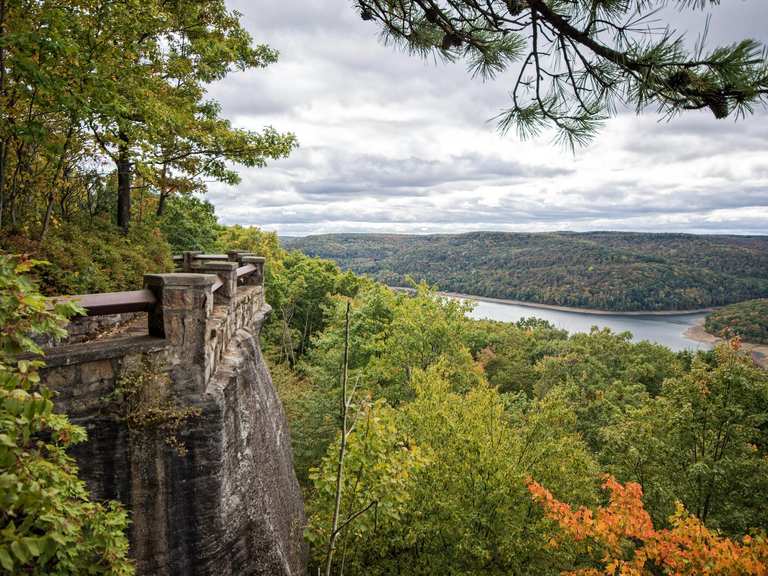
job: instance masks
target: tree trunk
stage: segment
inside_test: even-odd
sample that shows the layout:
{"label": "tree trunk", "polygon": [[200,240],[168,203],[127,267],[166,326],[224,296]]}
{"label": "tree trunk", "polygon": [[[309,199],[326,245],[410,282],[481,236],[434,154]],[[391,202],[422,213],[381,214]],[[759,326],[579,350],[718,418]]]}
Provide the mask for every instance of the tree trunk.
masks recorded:
{"label": "tree trunk", "polygon": [[117,223],[125,235],[129,232],[131,212],[131,167],[128,138],[122,131],[119,135],[120,141],[118,155],[116,162],[118,185],[117,208]]}
{"label": "tree trunk", "polygon": [[49,228],[53,210],[55,195],[52,193],[49,195],[45,214],[40,235],[39,239],[42,243],[46,235]]}
{"label": "tree trunk", "polygon": [[15,155],[15,165],[11,179],[8,194],[5,195],[6,212],[10,215],[11,227],[15,227],[17,223],[17,205],[16,200],[18,192],[18,179],[25,161],[26,154],[24,144],[21,143],[16,146]]}
{"label": "tree trunk", "polygon": [[283,343],[288,363],[292,367],[296,364],[292,341],[290,335],[289,320],[294,315],[292,311],[290,317],[286,316],[285,308],[282,308],[283,332]]}
{"label": "tree trunk", "polygon": [[165,164],[162,171],[161,175],[160,184],[160,192],[158,204],[156,214],[157,217],[162,217],[165,211],[166,201],[168,196],[167,183],[167,164]]}
{"label": "tree trunk", "polygon": [[4,190],[7,156],[7,149],[6,140],[2,139],[0,142],[0,230],[2,229],[4,221],[5,201],[5,188]]}
{"label": "tree trunk", "polygon": [[157,217],[162,217],[164,213],[166,204],[167,194],[161,191],[159,198],[156,214]]}
{"label": "tree trunk", "polygon": [[[5,107],[6,103],[5,98],[5,27],[6,3],[5,0],[0,0],[0,107],[0,122],[5,123]],[[0,141],[0,228],[2,230],[5,205],[5,192],[4,188],[5,180],[7,156],[7,142],[5,133]]]}
{"label": "tree trunk", "polygon": [[339,533],[339,522],[340,518],[343,486],[344,463],[347,441],[347,437],[349,433],[347,426],[349,402],[347,394],[349,355],[350,313],[350,301],[346,303],[343,363],[340,380],[341,388],[340,395],[341,438],[337,464],[335,494],[335,503],[331,529],[326,555],[325,576],[331,576],[335,543]]}
{"label": "tree trunk", "polygon": [[39,239],[42,242],[46,236],[50,223],[55,200],[55,193],[58,183],[59,174],[64,166],[66,156],[72,137],[76,123],[74,118],[71,118],[66,137],[56,166],[50,182],[48,196],[48,202]]}

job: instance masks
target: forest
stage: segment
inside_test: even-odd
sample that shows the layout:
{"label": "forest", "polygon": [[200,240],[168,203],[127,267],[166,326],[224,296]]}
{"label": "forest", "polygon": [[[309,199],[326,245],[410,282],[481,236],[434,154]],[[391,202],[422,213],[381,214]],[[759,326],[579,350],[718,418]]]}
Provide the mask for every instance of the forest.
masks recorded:
{"label": "forest", "polygon": [[715,311],[708,315],[705,322],[705,328],[707,332],[725,338],[730,338],[738,336],[749,342],[762,343],[768,343],[768,299],[756,299],[726,306]]}
{"label": "forest", "polygon": [[[126,289],[139,284],[144,270],[169,270],[171,256],[165,236],[182,246],[184,231],[166,229],[177,224],[180,205],[195,201],[193,194],[205,192],[210,182],[239,183],[236,166],[259,167],[271,159],[285,157],[298,144],[294,135],[267,127],[258,132],[235,127],[222,115],[219,103],[207,96],[206,87],[235,71],[263,68],[277,61],[278,52],[265,45],[256,44],[242,25],[239,14],[227,8],[223,0],[210,2],[112,1],[42,2],[1,0],[0,5],[0,248],[12,253],[27,253],[52,264],[41,271],[45,293],[79,293]],[[188,208],[186,226],[211,224],[210,210],[203,205]]]}
{"label": "forest", "polygon": [[768,516],[767,453],[768,376],[733,341],[710,352],[678,353],[648,342],[631,343],[629,335],[595,329],[589,334],[570,334],[533,318],[515,323],[469,320],[467,304],[439,296],[423,282],[413,295],[394,292],[378,282],[344,272],[328,262],[293,252],[284,254],[271,279],[277,286],[300,286],[304,293],[276,293],[277,321],[267,339],[272,372],[290,419],[296,470],[306,496],[313,571],[330,564],[335,573],[358,574],[560,574],[612,574],[620,566],[628,570],[644,557],[637,574],[758,574],[768,559],[764,533]]}
{"label": "forest", "polygon": [[475,232],[461,235],[425,235],[333,234],[281,239],[285,247],[301,250],[309,255],[336,260],[344,269],[367,275],[390,286],[406,286],[410,280],[425,281],[441,290],[480,296],[548,304],[618,311],[689,310],[723,305],[768,295],[768,236],[699,236],[695,235],[610,232],[529,234],[496,232]]}
{"label": "forest", "polygon": [[[414,294],[399,293],[374,280],[340,270],[336,263],[281,249],[276,235],[253,228],[219,227],[217,241],[267,255],[266,294],[275,311],[263,334],[263,349],[289,419],[296,472],[305,495],[312,574],[329,565],[330,574],[613,574],[619,568],[639,574],[763,574],[768,564],[768,435],[768,372],[757,367],[735,339],[710,352],[682,353],[605,330],[571,335],[535,318],[512,323],[468,319],[469,304],[442,297],[422,282]],[[36,484],[18,484],[11,508],[36,521],[2,535],[0,557],[17,568],[64,557],[76,567],[106,556],[112,560],[104,574],[131,573],[124,530],[127,513],[116,503],[65,504],[85,489],[73,474],[73,463],[60,448],[84,439],[82,432],[57,413],[52,420],[49,397],[33,395],[36,366],[20,362],[12,352],[34,346],[22,336],[27,331],[62,333],[62,317],[77,310],[46,311],[34,284],[33,263],[5,256],[0,277],[14,298],[1,302],[5,325],[21,329],[3,331],[4,412],[32,410],[24,422],[4,418],[0,456],[7,474],[34,475],[22,461],[59,466],[63,472],[38,478]],[[54,491],[57,509],[68,510],[63,518],[42,517],[32,486],[65,486],[67,491]],[[54,431],[45,450],[36,448],[29,430]],[[69,525],[59,544],[45,535]]]}

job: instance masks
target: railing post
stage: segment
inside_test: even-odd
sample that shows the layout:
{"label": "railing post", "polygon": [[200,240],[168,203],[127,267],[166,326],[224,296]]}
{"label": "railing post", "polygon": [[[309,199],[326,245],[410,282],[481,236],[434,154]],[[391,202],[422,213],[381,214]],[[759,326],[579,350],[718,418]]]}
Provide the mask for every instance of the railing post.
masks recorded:
{"label": "railing post", "polygon": [[214,261],[194,263],[192,270],[195,272],[207,274],[216,274],[224,284],[214,293],[214,299],[215,303],[229,304],[236,296],[237,286],[237,276],[236,271],[238,266],[238,262]]}
{"label": "railing post", "polygon": [[256,271],[244,278],[243,283],[245,285],[253,286],[254,285],[263,286],[264,280],[264,272],[265,258],[260,256],[251,255],[242,256],[241,260],[243,265],[251,264],[256,267]]}
{"label": "railing post", "polygon": [[184,272],[188,272],[192,271],[193,264],[196,256],[202,253],[201,251],[184,251],[183,254],[182,268]]}
{"label": "railing post", "polygon": [[175,357],[173,362],[188,376],[181,379],[185,381],[192,379],[192,386],[197,387],[199,382],[204,382],[206,365],[207,322],[213,308],[212,286],[217,280],[216,275],[204,274],[174,273],[172,274],[145,274],[144,279],[144,286],[155,294],[157,302],[149,313],[148,323],[150,336],[166,338]]}
{"label": "railing post", "polygon": [[236,251],[228,251],[227,254],[229,261],[237,262],[241,266],[243,261],[242,259],[245,256],[255,255],[247,251],[234,250]]}

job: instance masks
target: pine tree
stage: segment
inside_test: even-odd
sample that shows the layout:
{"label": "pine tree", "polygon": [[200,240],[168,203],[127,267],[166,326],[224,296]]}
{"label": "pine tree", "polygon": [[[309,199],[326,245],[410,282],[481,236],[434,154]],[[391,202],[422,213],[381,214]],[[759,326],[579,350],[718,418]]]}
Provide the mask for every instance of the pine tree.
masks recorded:
{"label": "pine tree", "polygon": [[502,132],[514,127],[522,137],[533,136],[546,127],[555,127],[558,139],[571,146],[588,143],[607,118],[625,105],[640,110],[653,105],[667,118],[687,110],[708,109],[717,118],[742,117],[768,99],[768,68],[765,47],[751,39],[707,50],[705,29],[691,50],[686,46],[684,34],[658,23],[658,10],[668,4],[682,9],[701,10],[720,3],[715,0],[357,0],[362,19],[380,23],[385,41],[392,41],[419,55],[437,55],[448,61],[466,60],[473,75],[490,78],[514,65],[519,66],[511,92],[512,106],[497,118]]}

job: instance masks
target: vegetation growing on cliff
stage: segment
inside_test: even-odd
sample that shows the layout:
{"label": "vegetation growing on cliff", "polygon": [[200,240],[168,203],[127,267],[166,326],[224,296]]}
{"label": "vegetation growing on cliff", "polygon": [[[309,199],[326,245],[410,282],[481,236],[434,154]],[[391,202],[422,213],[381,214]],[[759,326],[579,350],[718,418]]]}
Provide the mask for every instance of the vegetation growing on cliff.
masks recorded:
{"label": "vegetation growing on cliff", "polygon": [[26,275],[36,263],[0,255],[0,421],[0,566],[5,574],[44,574],[77,575],[87,574],[126,575],[134,573],[128,560],[127,515],[119,504],[90,502],[85,484],[77,476],[77,467],[66,451],[68,447],[86,439],[85,429],[70,423],[65,415],[54,412],[51,392],[39,386],[38,371],[44,364],[39,355],[42,351],[34,341],[33,336],[63,337],[66,318],[79,310],[72,304],[59,304],[51,311]]}
{"label": "vegetation growing on cliff", "polygon": [[768,237],[699,236],[675,234],[611,233],[568,233],[522,234],[495,232],[477,232],[468,234],[419,236],[368,234],[335,234],[286,239],[283,244],[290,249],[299,249],[311,256],[334,259],[344,268],[394,286],[406,285],[406,278],[422,279],[444,290],[474,295],[559,305],[621,311],[693,309],[726,304],[768,294]]}
{"label": "vegetation growing on cliff", "polygon": [[144,274],[148,272],[172,271],[171,250],[160,229],[148,225],[134,226],[128,235],[124,235],[113,225],[101,219],[96,219],[92,222],[62,223],[51,230],[46,242],[40,243],[23,233],[13,234],[0,238],[0,243],[7,252],[13,254],[30,254],[37,258],[45,260],[49,264],[34,271],[42,292],[47,295],[62,295],[118,291],[141,288]]}
{"label": "vegetation growing on cliff", "polygon": [[113,413],[117,421],[124,423],[130,432],[139,436],[156,434],[181,457],[187,456],[187,448],[178,434],[191,426],[191,420],[202,415],[199,408],[177,406],[170,392],[171,381],[169,375],[150,362],[146,361],[139,366],[135,366],[121,374],[112,393],[104,399],[103,410]]}
{"label": "vegetation growing on cliff", "polygon": [[768,344],[768,299],[757,299],[727,306],[717,310],[708,315],[705,321],[705,328],[707,332],[725,338],[730,338],[737,336],[749,342]]}

